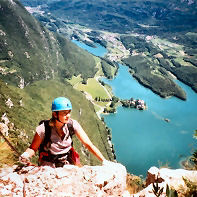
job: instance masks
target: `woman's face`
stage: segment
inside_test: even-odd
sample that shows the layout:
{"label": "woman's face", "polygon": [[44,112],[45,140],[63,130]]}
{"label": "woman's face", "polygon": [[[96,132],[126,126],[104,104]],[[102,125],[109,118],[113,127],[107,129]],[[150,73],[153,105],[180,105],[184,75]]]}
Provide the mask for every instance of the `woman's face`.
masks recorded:
{"label": "woman's face", "polygon": [[63,123],[67,123],[71,115],[71,110],[62,110],[64,111],[59,111],[58,114],[59,117],[58,117],[61,122]]}

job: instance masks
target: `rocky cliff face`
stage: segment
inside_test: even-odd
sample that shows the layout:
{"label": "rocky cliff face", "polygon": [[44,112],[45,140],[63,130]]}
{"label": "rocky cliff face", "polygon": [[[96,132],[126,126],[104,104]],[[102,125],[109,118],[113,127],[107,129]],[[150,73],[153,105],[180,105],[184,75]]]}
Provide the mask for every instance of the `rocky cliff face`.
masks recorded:
{"label": "rocky cliff face", "polygon": [[[84,166],[80,168],[72,165],[67,165],[62,168],[40,167],[32,166],[20,168],[21,169],[14,167],[1,169],[0,178],[0,196],[14,196],[18,197],[25,196],[31,197],[38,196],[46,196],[50,197],[54,196],[61,197],[85,197],[89,196],[94,197],[107,197],[105,196],[116,197],[120,196],[125,197],[154,197],[157,195],[161,197],[169,196],[168,192],[165,188],[169,187],[171,192],[176,190],[178,196],[192,196],[197,194],[197,171],[191,171],[180,169],[173,170],[165,168],[161,169],[154,167],[150,168],[147,175],[146,184],[146,188],[135,194],[129,194],[126,179],[127,174],[126,169],[124,166],[118,163],[109,162],[103,166]],[[188,182],[194,186],[189,188]],[[157,194],[161,191],[160,195]]]}
{"label": "rocky cliff face", "polygon": [[0,196],[26,196],[30,197],[39,196],[46,196],[51,197],[56,196],[60,197],[67,196],[83,197],[88,196],[94,197],[101,196],[122,196],[126,189],[126,171],[125,167],[120,164],[109,162],[109,165],[103,166],[84,166],[80,168],[72,165],[68,165],[62,168],[58,168],[54,169],[50,167],[33,167],[31,166],[23,168],[17,172],[12,168],[2,169],[0,176]]}
{"label": "rocky cliff face", "polygon": [[[197,171],[188,170],[180,169],[169,169],[165,168],[159,169],[155,167],[151,167],[148,171],[146,181],[146,188],[134,196],[138,197],[139,196],[143,196],[154,197],[161,191],[160,197],[172,196],[173,192],[177,194],[179,196],[185,197],[186,196],[196,196],[197,194]],[[169,187],[170,191],[166,189]]]}

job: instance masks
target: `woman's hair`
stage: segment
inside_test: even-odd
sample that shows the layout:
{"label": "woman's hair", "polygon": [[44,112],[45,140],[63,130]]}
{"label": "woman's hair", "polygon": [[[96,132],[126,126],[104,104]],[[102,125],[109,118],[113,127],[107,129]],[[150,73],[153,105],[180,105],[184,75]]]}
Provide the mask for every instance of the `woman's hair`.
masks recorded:
{"label": "woman's hair", "polygon": [[56,112],[52,112],[52,117],[49,122],[49,125],[53,127],[54,126],[55,126],[56,117],[55,116]]}

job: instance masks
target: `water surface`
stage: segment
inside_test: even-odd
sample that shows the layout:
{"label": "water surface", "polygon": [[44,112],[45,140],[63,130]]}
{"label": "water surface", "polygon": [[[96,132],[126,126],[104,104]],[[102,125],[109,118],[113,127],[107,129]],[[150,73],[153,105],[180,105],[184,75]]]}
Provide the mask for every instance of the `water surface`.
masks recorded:
{"label": "water surface", "polygon": [[98,43],[94,43],[94,46],[95,44],[96,48],[91,47],[87,45],[82,42],[76,40],[72,40],[72,42],[76,44],[78,46],[97,56],[101,56],[102,57],[107,53],[107,49],[99,44]]}
{"label": "water surface", "polygon": [[[197,95],[191,88],[177,80],[176,83],[180,85],[187,94],[187,102],[174,97],[167,99],[163,99],[148,89],[139,84],[128,72],[128,67],[121,65],[120,66],[117,76],[112,80],[103,79],[105,83],[108,83],[112,88],[114,95],[122,99],[136,98],[143,99],[147,104],[149,110],[141,111],[138,110],[120,107],[117,108],[117,113],[103,116],[108,127],[112,129],[112,141],[114,145],[117,158],[118,161],[125,165],[128,171],[137,175],[146,175],[147,170],[152,166],[156,166],[159,167],[166,164],[173,168],[180,168],[180,162],[193,153],[193,149],[197,149],[197,140],[193,139],[194,130],[197,130]],[[97,48],[90,47],[78,41],[72,41],[77,45],[95,55],[100,56],[104,56],[107,51],[105,48],[98,44],[96,44]],[[169,122],[163,121],[167,117],[171,121]]]}
{"label": "water surface", "polygon": [[[166,164],[173,168],[180,168],[180,161],[189,155],[191,155],[191,153],[196,146],[196,142],[193,138],[194,129],[197,129],[197,94],[189,87],[179,81],[175,81],[187,92],[187,101],[183,101],[174,97],[168,99],[164,99],[155,94],[150,90],[139,84],[128,72],[128,67],[120,65],[118,74],[114,80],[110,80],[104,79],[104,82],[109,84],[112,88],[115,95],[121,99],[138,98],[143,99],[147,104],[149,110],[141,111],[128,108],[118,107],[116,114],[104,115],[105,122],[112,130],[112,142],[114,143],[117,159],[120,162],[124,164],[129,172],[137,175],[141,174],[145,176],[147,170],[154,165],[158,167]],[[163,121],[167,117],[171,121],[169,122]]]}

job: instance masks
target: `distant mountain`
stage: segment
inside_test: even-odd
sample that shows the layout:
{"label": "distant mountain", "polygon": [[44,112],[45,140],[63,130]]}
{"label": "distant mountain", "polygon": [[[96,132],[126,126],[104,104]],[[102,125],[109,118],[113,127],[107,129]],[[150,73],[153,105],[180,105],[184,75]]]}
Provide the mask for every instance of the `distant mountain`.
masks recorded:
{"label": "distant mountain", "polygon": [[[177,78],[193,88],[197,93],[197,52],[196,48],[197,40],[197,10],[197,2],[192,0],[171,0],[167,1],[161,0],[153,0],[149,1],[143,0],[139,1],[133,0],[108,1],[104,0],[91,1],[83,0],[61,0],[45,3],[41,1],[36,1],[32,0],[31,2],[20,0],[27,6],[33,6],[26,8],[31,12],[49,29],[55,32],[58,32],[69,38],[75,38],[83,41],[87,44],[87,38],[104,46],[109,47],[106,39],[102,35],[102,30],[106,30],[106,32],[118,32],[117,40],[121,42],[131,54],[128,59],[122,58],[121,61],[128,65],[133,71],[133,76],[141,83],[163,97],[176,96],[182,99],[186,100],[186,95],[182,89],[178,87],[167,73],[169,72],[175,75]],[[87,28],[93,31],[83,31]],[[76,25],[81,24],[81,29]],[[139,57],[135,57],[138,53]],[[81,40],[81,37],[86,38]],[[108,49],[109,51],[114,49]]]}
{"label": "distant mountain", "polygon": [[21,0],[25,5],[32,6],[36,6],[41,5],[42,9],[53,14],[54,16],[93,28],[94,29],[102,29],[111,31],[115,32],[124,33],[128,31],[132,31],[140,33],[156,34],[166,32],[182,32],[187,31],[196,30],[197,26],[197,2],[193,0],[171,0],[167,1],[163,0],[152,0],[148,1],[144,0],[141,1],[137,0],[118,0],[120,1],[109,0],[56,0],[48,2],[33,0],[30,2],[26,0]]}
{"label": "distant mountain", "polygon": [[[0,0],[0,107],[0,121],[4,123],[8,126],[8,138],[20,152],[27,148],[33,137],[35,128],[41,119],[49,119],[51,116],[51,103],[54,98],[60,96],[64,96],[70,98],[73,105],[72,116],[75,120],[77,118],[95,145],[99,148],[106,158],[113,159],[113,155],[107,140],[107,130],[102,121],[98,119],[93,106],[85,97],[81,92],[75,90],[65,79],[81,74],[82,78],[86,79],[94,76],[97,70],[95,61],[93,56],[87,52],[79,48],[70,41],[57,34],[50,32],[44,27],[33,17],[27,11],[18,0]],[[74,139],[77,148],[81,156],[82,163],[94,164],[99,162],[94,156],[84,153],[84,149],[78,141]],[[0,166],[6,161],[1,159],[8,155],[0,155]],[[3,142],[0,139],[0,144]]]}
{"label": "distant mountain", "polygon": [[53,78],[57,76],[61,78],[68,78],[74,75],[82,74],[82,78],[93,77],[96,71],[94,58],[90,54],[74,45],[74,44],[58,35],[50,32],[45,28],[27,12],[25,8],[17,1],[5,0],[1,0],[0,3],[0,42],[0,60],[1,64],[0,77],[6,81],[13,84],[17,84],[21,86],[26,85],[36,80]]}

